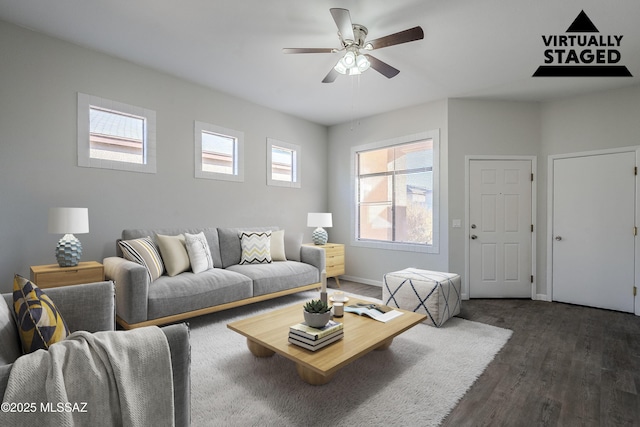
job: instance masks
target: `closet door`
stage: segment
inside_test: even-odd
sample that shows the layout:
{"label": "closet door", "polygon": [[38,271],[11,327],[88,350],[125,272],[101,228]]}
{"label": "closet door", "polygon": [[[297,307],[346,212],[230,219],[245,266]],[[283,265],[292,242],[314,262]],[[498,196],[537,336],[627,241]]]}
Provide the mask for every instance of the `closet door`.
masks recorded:
{"label": "closet door", "polygon": [[556,301],[629,312],[634,312],[635,244],[635,187],[636,177],[634,173],[636,154],[632,151],[625,152],[556,159],[548,166],[553,167],[552,250],[552,299]]}

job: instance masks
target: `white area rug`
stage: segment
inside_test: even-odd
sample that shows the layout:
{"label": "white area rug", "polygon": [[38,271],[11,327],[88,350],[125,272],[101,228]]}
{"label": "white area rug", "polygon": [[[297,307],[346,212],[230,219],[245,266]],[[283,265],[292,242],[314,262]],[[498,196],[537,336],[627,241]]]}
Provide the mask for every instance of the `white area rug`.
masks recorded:
{"label": "white area rug", "polygon": [[256,358],[246,349],[246,338],[226,328],[227,323],[265,311],[318,297],[318,292],[304,292],[191,320],[192,378],[192,426],[373,426],[388,425],[437,426],[452,409],[511,336],[512,331],[453,317],[440,329],[420,324],[395,338],[391,347],[385,351],[374,351],[340,370],[328,385],[310,386],[299,378],[293,362],[278,355],[268,358]]}

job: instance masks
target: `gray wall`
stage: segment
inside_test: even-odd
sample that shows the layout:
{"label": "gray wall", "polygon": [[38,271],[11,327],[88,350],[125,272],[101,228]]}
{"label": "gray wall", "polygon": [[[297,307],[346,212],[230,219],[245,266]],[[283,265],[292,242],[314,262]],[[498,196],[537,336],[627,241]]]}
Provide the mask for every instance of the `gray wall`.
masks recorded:
{"label": "gray wall", "polygon": [[[447,101],[443,100],[396,111],[334,126],[329,129],[329,162],[328,166],[329,204],[329,211],[333,213],[333,226],[329,231],[329,241],[345,244],[347,277],[365,283],[381,285],[384,273],[412,267],[441,271],[446,271],[449,265],[448,200],[448,138]],[[350,244],[352,234],[350,218],[352,201],[350,179],[351,147],[390,139],[436,129],[440,129],[440,251],[436,254],[430,254],[356,247]]]}
{"label": "gray wall", "polygon": [[[0,21],[0,183],[0,292],[10,291],[14,272],[29,276],[29,266],[55,263],[54,249],[60,236],[47,234],[47,212],[49,207],[74,206],[89,208],[90,233],[78,235],[84,247],[83,260],[100,260],[115,253],[115,242],[122,229],[139,227],[276,225],[304,233],[309,242],[312,231],[306,227],[306,212],[325,211],[327,204],[327,131],[326,127],[277,112],[138,65],[20,28]],[[77,167],[76,115],[77,91],[155,110],[157,115],[157,174],[147,174]],[[242,131],[245,135],[245,183],[194,179],[194,119]],[[302,189],[266,187],[266,137],[300,145],[302,149]]]}
{"label": "gray wall", "polygon": [[[502,156],[537,156],[539,151],[540,131],[540,106],[534,103],[453,99],[449,103],[449,187],[450,191],[449,204],[450,218],[462,220],[462,228],[450,228],[450,271],[457,272],[465,279],[465,245],[469,235],[469,226],[465,222],[465,156],[475,155]],[[462,293],[469,294],[466,288]]]}
{"label": "gray wall", "polygon": [[553,155],[635,146],[640,146],[640,85],[623,89],[612,90],[546,103],[541,107],[541,141],[538,190],[538,217],[539,221],[538,244],[538,293],[546,295],[547,253],[547,174],[548,156]]}

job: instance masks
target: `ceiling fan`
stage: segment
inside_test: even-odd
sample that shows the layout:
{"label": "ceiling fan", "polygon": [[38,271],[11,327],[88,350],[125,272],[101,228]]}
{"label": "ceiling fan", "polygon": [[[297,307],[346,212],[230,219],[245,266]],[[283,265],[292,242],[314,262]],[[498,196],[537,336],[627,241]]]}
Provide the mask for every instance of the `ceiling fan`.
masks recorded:
{"label": "ceiling fan", "polygon": [[365,41],[368,31],[365,26],[352,23],[349,10],[340,8],[331,8],[330,12],[338,28],[338,35],[342,46],[338,48],[284,48],[282,52],[288,54],[311,53],[335,53],[345,51],[344,55],[322,81],[324,83],[333,83],[339,74],[354,75],[360,74],[371,67],[388,78],[392,78],[398,74],[399,70],[367,53],[361,54],[361,50],[368,51],[423,39],[425,34],[420,26],[415,27],[370,41]]}

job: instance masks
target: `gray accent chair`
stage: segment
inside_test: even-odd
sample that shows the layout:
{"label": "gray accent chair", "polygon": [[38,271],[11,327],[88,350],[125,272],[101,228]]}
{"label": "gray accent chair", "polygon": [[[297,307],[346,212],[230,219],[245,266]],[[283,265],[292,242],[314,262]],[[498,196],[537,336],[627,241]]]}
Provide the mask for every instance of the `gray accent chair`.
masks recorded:
{"label": "gray accent chair", "polygon": [[[115,287],[113,281],[45,289],[44,291],[56,305],[71,332],[82,330],[92,332],[115,330]],[[166,336],[170,348],[173,371],[175,419],[175,426],[190,426],[190,356],[189,327],[183,323],[160,328]],[[13,295],[9,293],[2,295],[4,302],[0,300],[0,397],[4,395],[13,362],[22,355],[21,346],[13,310]]]}

